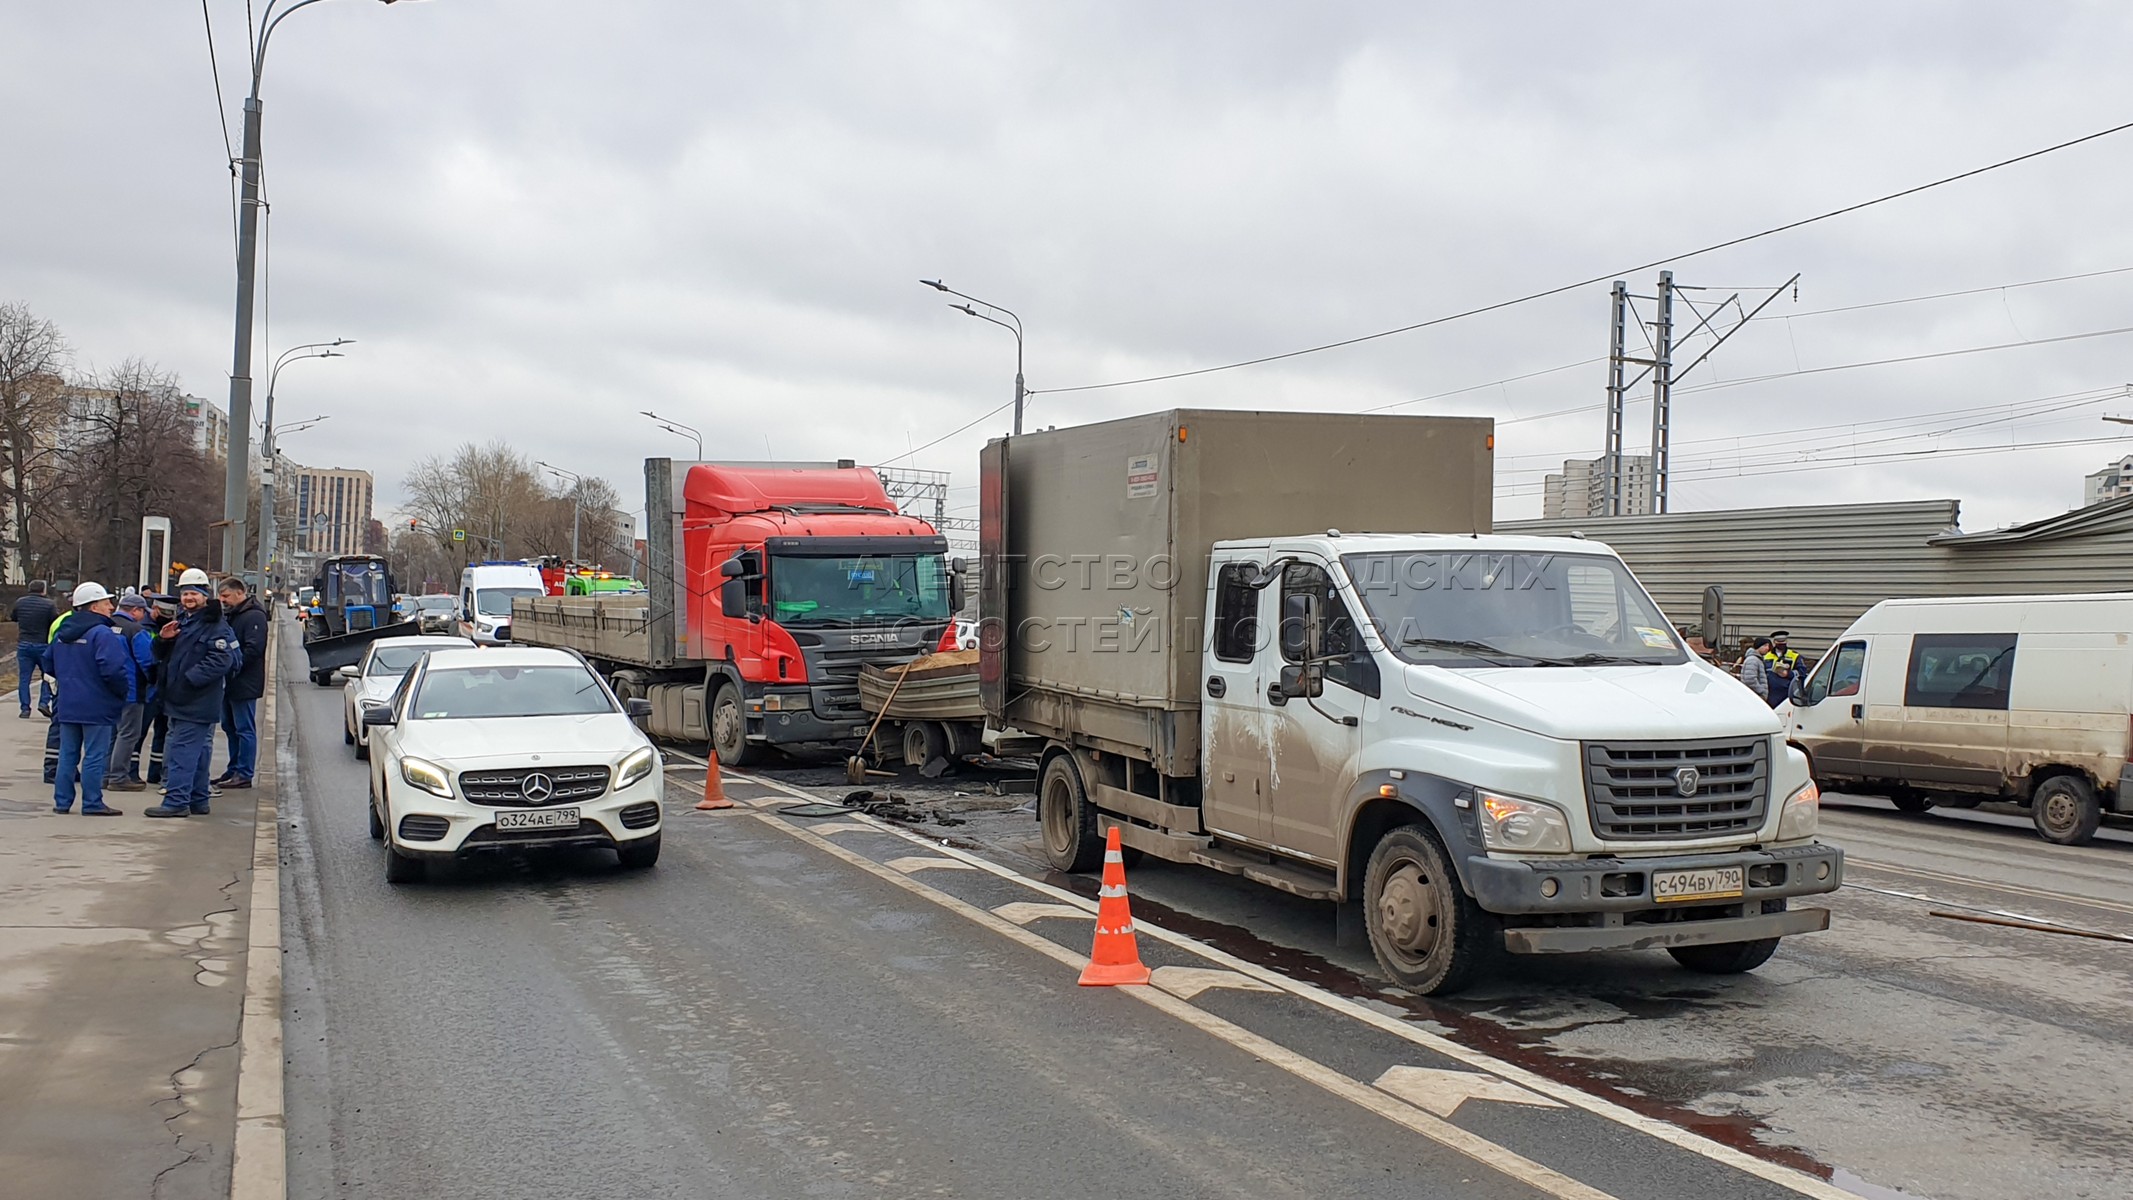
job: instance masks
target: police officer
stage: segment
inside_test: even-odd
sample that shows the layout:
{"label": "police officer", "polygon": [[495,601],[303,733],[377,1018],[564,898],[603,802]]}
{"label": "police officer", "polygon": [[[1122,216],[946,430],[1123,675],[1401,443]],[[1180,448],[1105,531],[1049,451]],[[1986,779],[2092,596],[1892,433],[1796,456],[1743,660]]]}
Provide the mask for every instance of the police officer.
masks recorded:
{"label": "police officer", "polygon": [[1799,658],[1798,652],[1788,648],[1787,641],[1789,635],[1786,630],[1773,631],[1770,637],[1770,646],[1764,651],[1763,656],[1767,663],[1774,664],[1782,662],[1796,671]]}

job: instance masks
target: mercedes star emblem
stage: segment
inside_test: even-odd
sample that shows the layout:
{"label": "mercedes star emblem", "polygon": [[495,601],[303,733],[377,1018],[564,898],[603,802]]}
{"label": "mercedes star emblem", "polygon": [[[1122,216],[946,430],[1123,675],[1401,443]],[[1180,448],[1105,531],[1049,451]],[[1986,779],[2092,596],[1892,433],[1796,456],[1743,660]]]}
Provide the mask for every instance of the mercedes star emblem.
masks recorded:
{"label": "mercedes star emblem", "polygon": [[[525,800],[536,803],[544,802],[553,797],[555,789],[552,779],[544,773],[534,772],[525,776],[521,786],[522,796]],[[1694,789],[1693,776],[1686,790],[1683,794],[1692,794]]]}

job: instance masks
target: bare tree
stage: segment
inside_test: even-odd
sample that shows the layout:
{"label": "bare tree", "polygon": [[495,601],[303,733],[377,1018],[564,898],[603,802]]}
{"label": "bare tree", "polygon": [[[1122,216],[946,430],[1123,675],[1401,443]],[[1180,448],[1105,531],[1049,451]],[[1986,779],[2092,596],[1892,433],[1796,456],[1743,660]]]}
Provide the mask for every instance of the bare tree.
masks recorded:
{"label": "bare tree", "polygon": [[0,460],[5,462],[0,487],[11,519],[0,533],[0,554],[10,578],[26,572],[30,532],[33,472],[52,449],[50,436],[58,423],[61,374],[71,352],[56,324],[35,314],[26,304],[0,304],[0,443]]}
{"label": "bare tree", "polygon": [[173,519],[173,557],[188,562],[207,563],[221,502],[214,463],[194,443],[194,420],[173,376],[138,358],[68,388],[51,471],[40,478],[32,498],[40,531],[32,536],[48,560],[77,569],[78,577],[128,580],[137,568],[136,538],[142,516],[159,513]]}
{"label": "bare tree", "polygon": [[[581,554],[602,558],[602,547],[618,541],[615,489],[604,480],[592,476],[563,488],[543,483],[543,474],[531,459],[499,441],[483,446],[464,444],[448,456],[434,456],[417,463],[403,484],[409,497],[404,509],[418,524],[393,531],[395,563],[410,573],[432,566],[426,556],[417,552],[417,543],[425,538],[448,561],[461,564],[483,558],[526,557],[569,553],[575,506]],[[452,530],[464,530],[465,542],[452,541]]]}

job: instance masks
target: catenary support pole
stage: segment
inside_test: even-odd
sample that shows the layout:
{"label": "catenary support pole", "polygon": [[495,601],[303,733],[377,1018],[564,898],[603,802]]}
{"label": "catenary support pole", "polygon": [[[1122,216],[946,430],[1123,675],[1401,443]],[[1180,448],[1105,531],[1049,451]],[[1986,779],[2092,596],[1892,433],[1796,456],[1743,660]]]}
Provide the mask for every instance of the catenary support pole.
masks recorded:
{"label": "catenary support pole", "polygon": [[1654,324],[1655,352],[1652,370],[1653,384],[1652,461],[1651,465],[1652,513],[1662,514],[1668,511],[1669,457],[1671,428],[1670,411],[1672,376],[1671,354],[1673,331],[1672,308],[1675,288],[1672,271],[1661,271],[1657,299],[1657,316]]}

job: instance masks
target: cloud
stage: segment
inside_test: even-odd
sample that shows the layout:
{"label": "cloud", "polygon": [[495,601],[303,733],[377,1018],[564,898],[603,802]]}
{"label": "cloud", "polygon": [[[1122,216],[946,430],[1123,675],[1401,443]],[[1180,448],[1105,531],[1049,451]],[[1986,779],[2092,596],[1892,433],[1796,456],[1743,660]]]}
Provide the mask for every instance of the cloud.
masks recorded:
{"label": "cloud", "polygon": [[[387,505],[414,458],[492,436],[636,494],[642,458],[687,447],[635,413],[650,408],[702,428],[713,456],[886,459],[935,438],[1009,398],[1014,345],[1004,332],[946,309],[921,276],[1012,305],[1027,323],[1030,386],[1056,388],[1228,362],[1427,319],[1752,231],[2112,124],[2133,107],[2116,56],[2130,18],[2113,8],[1911,4],[1698,12],[1657,5],[1432,8],[1388,4],[817,5],[439,0],[409,5],[325,4],[295,15],[275,36],[264,91],[272,244],[271,323],[259,351],[336,335],[360,340],[349,360],[292,368],[281,385],[282,412],[335,415],[289,452],[374,471]],[[230,200],[200,21],[180,4],[23,6],[0,41],[0,96],[19,114],[11,219],[0,231],[0,292],[58,320],[87,361],[150,357],[219,398],[229,362]],[[2133,157],[2132,133],[1799,232],[1674,266],[1700,304],[1801,272],[1802,284],[1698,371],[1699,383],[2133,325],[2133,275],[1790,320],[1789,313],[2133,264],[2133,240],[2119,215]],[[2122,383],[2127,337],[1684,391],[1677,400],[1678,508],[1955,495],[1972,527],[2032,519],[2079,502],[2081,475],[2122,452],[2106,444],[1782,473],[1727,471],[1722,447],[1772,447],[1818,465],[1840,450],[1840,423],[2001,403]],[[1490,382],[1605,353],[1605,284],[1568,295],[1349,349],[1171,383],[1033,397],[1031,424],[1066,424],[1179,405],[1363,408]],[[1532,515],[1548,461],[1598,452],[1598,412],[1503,426],[1500,516]],[[1511,418],[1597,404],[1605,369],[1597,364],[1403,408]],[[1903,444],[1916,449],[2106,436],[2099,404]],[[211,0],[231,121],[244,86],[243,5]],[[912,459],[974,483],[976,450],[1005,414]]]}

